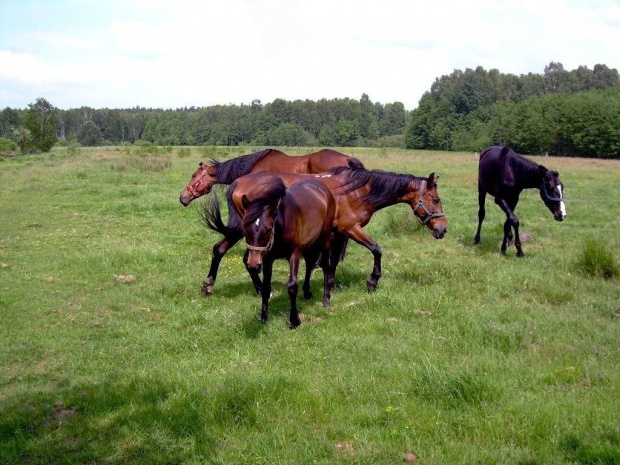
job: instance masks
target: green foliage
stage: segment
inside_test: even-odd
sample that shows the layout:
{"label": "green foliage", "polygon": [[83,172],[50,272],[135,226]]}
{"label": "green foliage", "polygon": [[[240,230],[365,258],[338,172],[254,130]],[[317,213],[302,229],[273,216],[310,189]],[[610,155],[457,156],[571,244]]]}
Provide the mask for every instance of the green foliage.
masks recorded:
{"label": "green foliage", "polygon": [[81,146],[78,142],[74,141],[68,145],[67,150],[68,154],[74,156],[81,154]]}
{"label": "green foliage", "polygon": [[56,110],[48,101],[43,98],[38,98],[34,104],[30,104],[24,120],[24,127],[29,130],[31,135],[31,142],[33,146],[44,152],[48,152],[57,141],[56,132],[56,127],[58,123],[58,119],[56,114]]}
{"label": "green foliage", "polygon": [[598,241],[590,240],[585,243],[582,253],[577,262],[578,269],[584,274],[588,276],[595,276],[602,277],[606,279],[610,279],[617,278],[620,272],[620,268],[611,249]]}
{"label": "green foliage", "polygon": [[0,137],[0,151],[7,152],[5,151],[10,151],[10,152],[18,150],[17,149],[17,144],[11,140],[4,137]]}
{"label": "green foliage", "polygon": [[177,150],[177,154],[179,157],[180,158],[185,158],[190,156],[191,152],[191,151],[188,147],[184,147]]}
{"label": "green foliage", "polygon": [[620,134],[617,130],[620,124],[620,78],[617,71],[598,64],[593,71],[583,67],[570,72],[565,71],[560,63],[551,63],[542,75],[513,76],[500,74],[497,70],[486,71],[480,67],[475,70],[468,69],[464,72],[457,70],[436,80],[430,91],[424,94],[417,109],[413,111],[405,133],[407,148],[480,151],[484,147],[495,144],[508,145],[523,153],[612,158],[620,158]]}

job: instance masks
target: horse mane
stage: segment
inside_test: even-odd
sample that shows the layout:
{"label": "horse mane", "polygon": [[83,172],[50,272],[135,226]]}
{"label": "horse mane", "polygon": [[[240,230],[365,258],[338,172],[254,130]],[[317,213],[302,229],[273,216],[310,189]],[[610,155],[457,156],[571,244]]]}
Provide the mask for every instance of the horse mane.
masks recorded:
{"label": "horse mane", "polygon": [[286,190],[284,183],[280,178],[275,177],[260,185],[265,187],[261,195],[261,196],[251,201],[246,210],[242,223],[242,227],[245,227],[260,217],[263,213],[265,207],[284,197]]}
{"label": "horse mane", "polygon": [[517,153],[507,147],[503,147],[499,155],[500,157],[505,156],[510,156],[512,160],[512,167],[517,174],[523,179],[540,178],[541,170],[544,172],[549,171],[544,167],[536,163]]}
{"label": "horse mane", "polygon": [[347,194],[357,189],[370,183],[369,190],[363,199],[375,208],[380,208],[392,200],[396,196],[405,195],[408,185],[413,181],[420,181],[423,179],[412,175],[396,173],[378,170],[353,169],[345,167],[338,167],[331,170],[330,172],[336,175],[345,171],[349,172],[349,178],[342,187],[346,187],[343,193]]}
{"label": "horse mane", "polygon": [[216,159],[212,158],[209,161],[216,170],[218,181],[224,184],[229,184],[240,177],[249,174],[256,163],[274,149],[267,149],[262,151],[237,157],[227,161],[221,162]]}

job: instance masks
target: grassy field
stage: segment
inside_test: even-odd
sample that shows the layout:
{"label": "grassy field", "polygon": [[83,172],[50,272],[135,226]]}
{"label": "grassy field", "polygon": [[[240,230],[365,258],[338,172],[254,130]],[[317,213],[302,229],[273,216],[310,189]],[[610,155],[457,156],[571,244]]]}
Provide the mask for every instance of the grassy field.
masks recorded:
{"label": "grassy field", "polygon": [[[477,222],[476,161],[474,154],[348,149],[369,167],[426,176],[433,170],[440,175],[439,190],[450,229],[442,241],[435,240],[403,205],[378,212],[366,228],[383,248],[383,274],[376,293],[368,294],[364,286],[372,265],[371,253],[352,243],[339,270],[331,309],[320,306],[321,273],[313,276],[314,299],[300,302],[303,324],[296,332],[288,329],[287,263],[277,262],[269,324],[261,326],[255,317],[261,306],[241,262],[243,248],[237,245],[224,260],[211,298],[199,294],[217,235],[201,225],[195,204],[183,209],[177,198],[204,154],[197,149],[140,153],[126,149],[55,151],[0,160],[0,463],[375,464],[405,463],[436,464],[620,464],[620,291],[618,272],[620,241],[620,161],[549,158],[535,160],[560,171],[566,190],[568,219],[556,224],[535,191],[525,192],[518,207],[526,257],[517,259],[513,247],[505,257],[499,253],[504,216],[490,199],[480,245],[472,245]],[[221,159],[255,150],[250,147],[214,153]],[[311,150],[284,150],[299,154]]]}

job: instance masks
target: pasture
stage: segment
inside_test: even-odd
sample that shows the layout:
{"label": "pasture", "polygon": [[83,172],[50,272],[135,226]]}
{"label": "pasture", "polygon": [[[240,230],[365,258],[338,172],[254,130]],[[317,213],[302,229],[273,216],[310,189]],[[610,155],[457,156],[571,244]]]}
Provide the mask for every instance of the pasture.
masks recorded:
{"label": "pasture", "polygon": [[[562,175],[568,211],[566,222],[556,223],[535,190],[524,191],[518,206],[525,258],[517,258],[512,246],[505,257],[499,253],[504,215],[489,199],[480,245],[472,245],[477,223],[477,163],[474,154],[361,149],[341,149],[360,158],[367,167],[426,176],[435,171],[449,230],[444,239],[436,241],[402,204],[379,211],[366,228],[383,249],[383,274],[375,293],[367,293],[365,282],[373,264],[370,252],[350,242],[345,261],[338,267],[331,308],[322,308],[320,270],[313,275],[313,300],[298,299],[303,324],[295,331],[288,330],[287,263],[276,261],[269,324],[259,324],[260,303],[242,263],[243,247],[238,244],[223,260],[212,297],[199,293],[217,236],[200,223],[196,202],[185,209],[177,198],[205,154],[196,149],[140,153],[125,149],[82,149],[77,153],[58,148],[49,153],[0,160],[0,463],[333,464],[391,463],[620,464],[620,290],[617,267],[620,262],[620,161],[532,157]],[[221,159],[255,151],[248,147],[215,153]],[[308,153],[314,149],[282,149],[291,154]]]}

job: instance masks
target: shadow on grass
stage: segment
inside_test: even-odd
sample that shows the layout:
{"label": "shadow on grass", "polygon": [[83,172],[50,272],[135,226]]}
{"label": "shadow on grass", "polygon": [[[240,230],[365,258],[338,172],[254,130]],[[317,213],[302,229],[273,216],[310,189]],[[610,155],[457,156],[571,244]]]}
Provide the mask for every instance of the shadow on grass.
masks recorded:
{"label": "shadow on grass", "polygon": [[212,463],[220,452],[222,438],[261,424],[262,406],[270,413],[283,404],[290,407],[296,394],[303,390],[297,381],[285,376],[260,373],[246,373],[214,377],[198,386],[187,385],[182,379],[170,380],[155,371],[140,375],[123,372],[80,386],[37,391],[31,390],[3,398],[0,404],[0,463],[186,463],[191,462]]}

